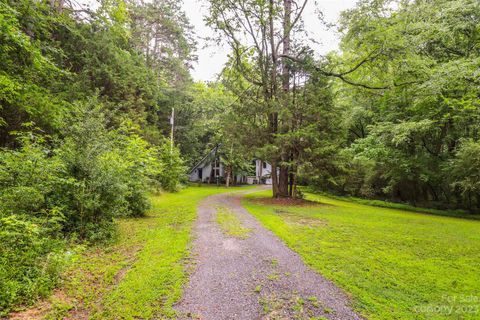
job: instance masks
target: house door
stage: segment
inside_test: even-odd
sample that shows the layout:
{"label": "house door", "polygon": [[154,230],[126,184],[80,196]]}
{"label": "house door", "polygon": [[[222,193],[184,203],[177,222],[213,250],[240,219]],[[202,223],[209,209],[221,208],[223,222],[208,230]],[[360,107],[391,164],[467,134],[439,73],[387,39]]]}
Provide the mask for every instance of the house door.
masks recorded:
{"label": "house door", "polygon": [[198,174],[199,180],[202,180],[203,176],[203,173],[202,168],[198,168]]}

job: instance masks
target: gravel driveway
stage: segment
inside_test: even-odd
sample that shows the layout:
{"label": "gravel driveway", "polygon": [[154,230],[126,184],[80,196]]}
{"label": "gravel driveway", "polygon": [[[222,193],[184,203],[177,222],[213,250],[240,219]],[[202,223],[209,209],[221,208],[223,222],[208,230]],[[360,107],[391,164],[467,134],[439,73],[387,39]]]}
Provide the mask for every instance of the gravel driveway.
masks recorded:
{"label": "gravel driveway", "polygon": [[[332,283],[313,271],[303,263],[300,257],[263,226],[241,206],[240,199],[244,193],[228,193],[211,196],[203,200],[198,209],[198,218],[194,231],[192,273],[182,299],[176,306],[181,319],[210,319],[214,320],[229,319],[310,319],[314,317],[321,319],[363,319],[350,309],[348,297]],[[244,239],[231,237],[224,234],[215,220],[216,211],[219,206],[229,208],[242,222],[244,227],[251,229],[250,237]]]}

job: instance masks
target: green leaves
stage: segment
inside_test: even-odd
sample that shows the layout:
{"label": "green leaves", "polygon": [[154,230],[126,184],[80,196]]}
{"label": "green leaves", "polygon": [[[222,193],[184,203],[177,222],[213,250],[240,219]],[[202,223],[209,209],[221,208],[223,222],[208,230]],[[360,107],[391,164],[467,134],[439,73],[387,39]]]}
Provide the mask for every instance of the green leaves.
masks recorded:
{"label": "green leaves", "polygon": [[473,205],[472,200],[472,196],[480,193],[480,141],[464,140],[461,144],[454,157],[444,169],[449,171],[449,175],[451,175],[452,186],[460,188],[461,192],[469,198],[469,205]]}
{"label": "green leaves", "polygon": [[[179,4],[172,0],[139,1],[105,0],[95,11],[88,7],[63,1],[21,1],[0,1],[0,241],[0,317],[5,315],[15,303],[30,304],[36,297],[47,294],[56,283],[60,265],[64,263],[65,237],[98,242],[110,237],[115,231],[114,219],[124,216],[142,216],[149,207],[147,193],[156,189],[176,190],[183,179],[185,170],[179,151],[162,137],[168,126],[166,115],[181,89],[189,84],[188,64],[194,59],[192,51],[195,43],[191,37],[191,28]],[[176,92],[170,97],[165,91]]]}
{"label": "green leaves", "polygon": [[355,66],[356,57],[366,57],[373,52],[382,51],[379,55],[347,75],[355,83],[382,84],[386,87],[381,90],[366,90],[343,84],[337,86],[339,94],[337,101],[345,107],[345,124],[350,133],[350,155],[360,167],[365,160],[365,167],[356,169],[365,174],[362,182],[379,197],[387,197],[398,200],[427,203],[434,202],[473,209],[469,203],[480,206],[480,200],[476,195],[470,201],[466,193],[459,197],[460,184],[453,181],[465,181],[462,175],[452,177],[453,163],[458,163],[456,151],[463,140],[479,141],[478,71],[480,60],[478,29],[480,5],[477,1],[466,0],[456,1],[437,0],[412,2],[396,1],[361,1],[359,6],[343,16],[342,25],[345,35],[342,41],[342,55],[338,60],[345,65]]}

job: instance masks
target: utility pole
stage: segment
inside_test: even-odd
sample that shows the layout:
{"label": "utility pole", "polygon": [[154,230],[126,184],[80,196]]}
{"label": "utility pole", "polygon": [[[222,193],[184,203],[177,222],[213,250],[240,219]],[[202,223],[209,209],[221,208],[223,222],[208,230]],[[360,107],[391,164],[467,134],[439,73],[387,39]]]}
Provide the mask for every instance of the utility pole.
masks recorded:
{"label": "utility pole", "polygon": [[172,113],[170,118],[171,130],[170,141],[171,139],[171,154],[173,154],[174,138],[174,109],[172,106]]}

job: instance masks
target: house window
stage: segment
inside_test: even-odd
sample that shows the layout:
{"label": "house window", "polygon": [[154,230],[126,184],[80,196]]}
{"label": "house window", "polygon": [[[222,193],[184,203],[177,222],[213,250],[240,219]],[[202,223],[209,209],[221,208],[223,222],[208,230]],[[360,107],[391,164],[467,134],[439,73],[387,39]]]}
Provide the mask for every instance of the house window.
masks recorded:
{"label": "house window", "polygon": [[263,168],[266,169],[267,167],[267,163],[265,162],[263,162]]}

